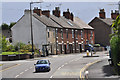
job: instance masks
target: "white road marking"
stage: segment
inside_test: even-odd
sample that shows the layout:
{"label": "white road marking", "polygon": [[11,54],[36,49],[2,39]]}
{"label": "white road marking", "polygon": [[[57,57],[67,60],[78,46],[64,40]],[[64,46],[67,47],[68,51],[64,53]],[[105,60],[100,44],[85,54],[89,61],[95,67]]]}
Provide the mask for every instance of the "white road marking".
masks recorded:
{"label": "white road marking", "polygon": [[54,57],[58,57],[58,55],[54,55],[56,56],[51,56]]}
{"label": "white road marking", "polygon": [[53,76],[49,77],[52,78],[53,78]]}
{"label": "white road marking", "polygon": [[64,67],[64,65],[60,66],[63,67]]}
{"label": "white road marking", "polygon": [[25,73],[23,72],[19,73],[21,74]]}
{"label": "white road marking", "polygon": [[78,61],[80,59],[75,59],[75,61]]}
{"label": "white road marking", "polygon": [[59,70],[63,67],[59,67],[58,70]]}
{"label": "white road marking", "polygon": [[14,78],[16,78],[20,75],[18,75]]}
{"label": "white road marking", "polygon": [[27,71],[28,71],[28,69],[24,70]]}

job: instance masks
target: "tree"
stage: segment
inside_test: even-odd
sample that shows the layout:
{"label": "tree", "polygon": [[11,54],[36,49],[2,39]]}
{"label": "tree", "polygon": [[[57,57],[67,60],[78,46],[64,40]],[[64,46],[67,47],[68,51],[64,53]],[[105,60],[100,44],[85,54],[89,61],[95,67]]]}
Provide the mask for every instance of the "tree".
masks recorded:
{"label": "tree", "polygon": [[17,23],[15,22],[11,22],[9,26],[9,30],[10,29]]}
{"label": "tree", "polygon": [[2,50],[3,52],[7,50],[7,46],[8,42],[4,36],[3,36],[1,37],[0,38],[1,42],[2,40]]}
{"label": "tree", "polygon": [[4,22],[1,26],[2,30],[4,30],[9,29],[9,25],[5,23]]}
{"label": "tree", "polygon": [[119,51],[120,53],[120,16],[119,14],[114,22],[113,21],[112,27],[114,31],[114,33],[113,33],[110,41],[111,51],[111,55],[115,68],[116,72],[120,75],[120,64],[119,66],[120,62],[120,56],[119,58],[120,54]]}
{"label": "tree", "polygon": [[120,15],[118,15],[115,21],[114,20],[112,26],[114,33],[111,35],[115,36],[113,35],[118,35],[120,38]]}

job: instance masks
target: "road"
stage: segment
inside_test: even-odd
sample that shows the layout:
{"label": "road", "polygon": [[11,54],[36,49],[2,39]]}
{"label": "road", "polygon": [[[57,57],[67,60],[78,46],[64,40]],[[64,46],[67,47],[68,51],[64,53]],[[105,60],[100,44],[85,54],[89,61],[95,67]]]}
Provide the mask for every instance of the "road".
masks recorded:
{"label": "road", "polygon": [[[0,73],[2,73],[2,78],[77,78],[79,79],[81,74],[80,73],[82,68],[88,64],[93,62],[97,60],[102,60],[108,58],[107,54],[103,54],[107,52],[98,52],[95,54],[93,54],[98,56],[94,57],[82,57],[86,55],[85,53],[78,53],[62,55],[55,55],[47,57],[42,57],[31,59],[15,61],[4,61],[0,63],[0,64],[4,64],[2,66],[2,70],[0,70]],[[35,64],[37,60],[39,60],[40,59],[49,59],[51,63],[51,71],[49,72],[40,72],[36,73],[34,68],[34,64]]]}

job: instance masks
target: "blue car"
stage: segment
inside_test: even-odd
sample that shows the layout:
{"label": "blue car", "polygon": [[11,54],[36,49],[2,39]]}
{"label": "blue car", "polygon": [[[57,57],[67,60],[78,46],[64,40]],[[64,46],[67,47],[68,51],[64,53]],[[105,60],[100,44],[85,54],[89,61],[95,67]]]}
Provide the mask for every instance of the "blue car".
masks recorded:
{"label": "blue car", "polygon": [[36,72],[41,71],[48,71],[49,73],[50,69],[50,61],[48,60],[38,60],[36,64],[34,64],[35,66],[35,70]]}

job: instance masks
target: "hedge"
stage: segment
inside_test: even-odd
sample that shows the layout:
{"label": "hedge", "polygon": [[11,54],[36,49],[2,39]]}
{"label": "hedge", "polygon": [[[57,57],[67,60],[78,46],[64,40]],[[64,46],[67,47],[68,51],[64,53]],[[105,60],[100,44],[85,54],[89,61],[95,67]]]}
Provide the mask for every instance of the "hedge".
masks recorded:
{"label": "hedge", "polygon": [[17,52],[2,52],[2,55],[12,55],[19,54],[23,54],[25,53]]}
{"label": "hedge", "polygon": [[114,65],[116,71],[120,76],[120,64],[119,66],[120,60],[120,38],[117,36],[113,36],[110,41],[111,51],[111,55]]}

